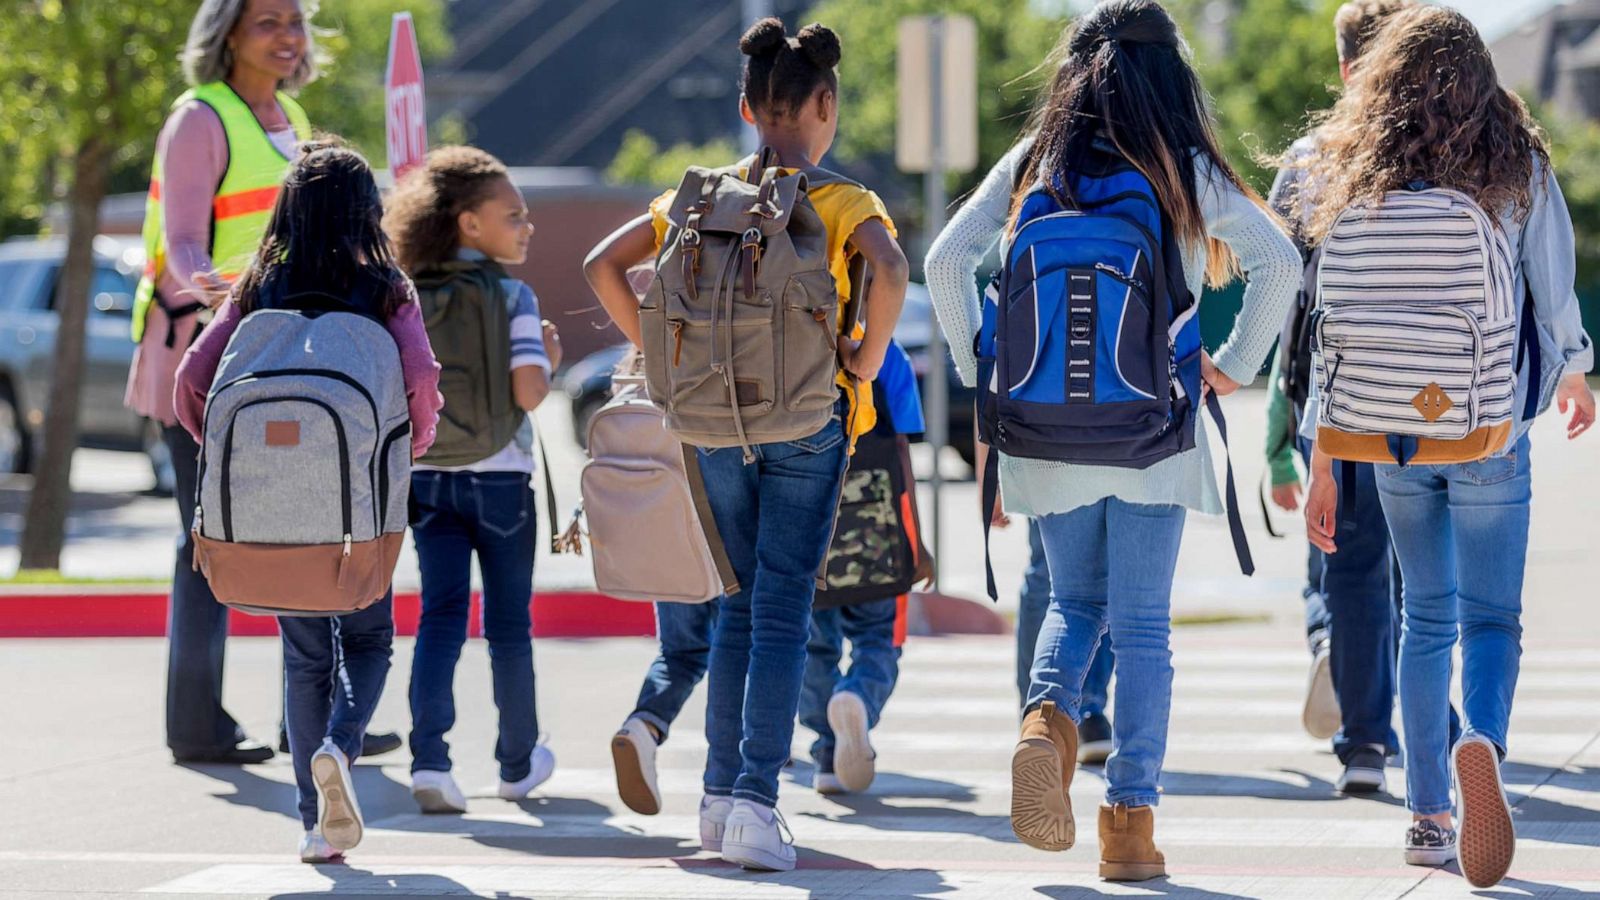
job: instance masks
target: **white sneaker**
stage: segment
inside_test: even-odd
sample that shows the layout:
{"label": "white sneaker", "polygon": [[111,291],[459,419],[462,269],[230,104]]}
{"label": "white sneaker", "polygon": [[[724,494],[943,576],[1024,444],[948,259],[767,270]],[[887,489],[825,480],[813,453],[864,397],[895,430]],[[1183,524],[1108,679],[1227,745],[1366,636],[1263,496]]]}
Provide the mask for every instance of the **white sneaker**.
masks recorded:
{"label": "white sneaker", "polygon": [[840,784],[850,792],[861,792],[869,788],[875,776],[875,753],[870,742],[867,711],[864,700],[856,693],[849,691],[840,691],[832,695],[827,707],[827,719],[835,735],[834,770]]}
{"label": "white sneaker", "polygon": [[835,795],[848,793],[836,773],[819,771],[814,774],[813,783],[816,792],[823,795]]}
{"label": "white sneaker", "polygon": [[316,829],[305,832],[299,844],[299,856],[302,863],[315,864],[320,864],[332,862],[342,858],[342,853],[330,845]]}
{"label": "white sneaker", "polygon": [[1342,723],[1341,712],[1337,695],[1332,684],[1330,658],[1327,643],[1322,643],[1316,650],[1308,677],[1306,693],[1302,715],[1302,724],[1307,733],[1318,739],[1328,739],[1337,733]]}
{"label": "white sneaker", "polygon": [[657,743],[649,727],[641,718],[630,717],[610,741],[619,795],[629,809],[644,815],[657,815],[660,811],[662,802],[657,783],[656,764]]}
{"label": "white sneaker", "polygon": [[319,831],[331,848],[345,852],[357,846],[363,837],[362,815],[354,791],[347,757],[331,740],[327,738],[312,757],[310,763],[312,775],[319,798]]}
{"label": "white sneaker", "polygon": [[530,756],[530,770],[527,776],[515,782],[500,781],[498,789],[499,798],[516,802],[525,799],[532,791],[550,778],[553,773],[555,762],[554,754],[545,743],[541,742],[535,748]]}
{"label": "white sneaker", "polygon": [[775,808],[769,808],[744,799],[736,799],[728,818],[723,838],[721,854],[724,860],[752,870],[771,871],[791,871],[796,865],[796,852],[793,846],[793,838],[781,816]]}
{"label": "white sneaker", "polygon": [[411,792],[423,813],[434,814],[461,814],[467,812],[467,799],[449,771],[420,770],[413,773]]}
{"label": "white sneaker", "polygon": [[721,853],[726,824],[735,803],[731,797],[704,795],[699,808],[699,826],[702,851]]}

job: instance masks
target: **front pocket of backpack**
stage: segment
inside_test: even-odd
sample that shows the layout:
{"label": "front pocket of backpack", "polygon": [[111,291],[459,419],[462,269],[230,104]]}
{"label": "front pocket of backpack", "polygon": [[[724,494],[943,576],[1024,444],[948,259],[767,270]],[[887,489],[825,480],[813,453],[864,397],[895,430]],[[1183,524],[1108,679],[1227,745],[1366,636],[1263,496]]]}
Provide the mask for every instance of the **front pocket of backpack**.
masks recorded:
{"label": "front pocket of backpack", "polygon": [[354,473],[350,464],[350,437],[330,404],[312,397],[275,397],[246,402],[237,408],[225,431],[219,466],[221,494],[220,515],[223,534],[217,535],[231,542],[281,544],[337,544],[355,530]]}
{"label": "front pocket of backpack", "polygon": [[827,564],[827,584],[830,589],[838,589],[897,584],[904,576],[902,555],[896,552],[903,533],[890,474],[881,468],[849,472],[841,493],[841,502]]}
{"label": "front pocket of backpack", "polygon": [[1096,307],[1115,327],[1101,329],[1097,346],[1098,358],[1111,361],[1117,383],[1099,385],[1096,402],[1119,402],[1157,399],[1157,370],[1166,370],[1169,352],[1165,335],[1158,341],[1154,337],[1150,299],[1143,284],[1111,274],[1102,269],[1095,272]]}
{"label": "front pocket of backpack", "polygon": [[1460,440],[1477,427],[1477,383],[1482,356],[1482,342],[1476,320],[1469,313],[1448,307],[1412,308],[1398,304],[1349,304],[1328,309],[1317,322],[1316,331],[1323,413],[1328,426],[1351,433],[1403,435],[1443,440]]}
{"label": "front pocket of backpack", "polygon": [[584,468],[581,479],[596,585],[600,592],[633,599],[651,598],[693,602],[703,600],[718,592],[709,573],[703,533],[686,483],[681,473],[659,463],[643,461],[635,465],[592,462]]}
{"label": "front pocket of backpack", "polygon": [[786,409],[797,412],[813,412],[831,407],[838,397],[836,382],[838,367],[838,298],[835,280],[827,270],[815,270],[791,276],[785,287],[783,298],[784,329],[781,366]]}
{"label": "front pocket of backpack", "polygon": [[716,310],[704,292],[694,301],[681,294],[668,294],[664,338],[670,411],[698,414],[727,414],[731,412],[730,383],[742,412],[763,413],[774,407],[776,390],[775,372],[776,344],[773,298],[765,291],[746,301],[742,292],[718,298]]}

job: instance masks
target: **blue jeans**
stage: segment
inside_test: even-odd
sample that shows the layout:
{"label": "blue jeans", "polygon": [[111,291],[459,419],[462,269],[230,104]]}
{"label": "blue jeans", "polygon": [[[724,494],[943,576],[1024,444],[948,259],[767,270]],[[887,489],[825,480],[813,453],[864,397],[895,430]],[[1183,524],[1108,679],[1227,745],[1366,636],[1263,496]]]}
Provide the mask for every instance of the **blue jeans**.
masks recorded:
{"label": "blue jeans", "polygon": [[530,613],[536,528],[534,493],[525,472],[416,472],[412,475],[412,524],[422,583],[422,606],[414,652],[409,695],[413,726],[410,736],[413,770],[450,771],[451,761],[445,735],[455,725],[454,673],[468,633],[471,559],[476,552],[483,584],[482,624],[490,655],[493,695],[499,716],[495,755],[503,781],[517,781],[527,776],[539,732],[536,708]]}
{"label": "blue jeans", "polygon": [[[1028,533],[1031,555],[1024,572],[1016,628],[1017,649],[1016,658],[1016,676],[1019,699],[1026,705],[1032,680],[1031,670],[1036,652],[1038,635],[1050,602],[1050,575],[1037,519],[1029,519]],[[1109,633],[1102,638],[1091,663],[1080,694],[1080,709],[1083,716],[1104,715],[1109,695],[1109,685],[1115,663]]]}
{"label": "blue jeans", "polygon": [[[305,828],[310,831],[318,821],[318,800],[309,760],[327,737],[353,762],[359,757],[366,728],[381,696],[390,664],[394,631],[391,593],[374,605],[355,613],[334,617],[277,617],[283,653],[285,723],[296,783],[298,812]],[[335,692],[336,679],[346,689]]]}
{"label": "blue jeans", "polygon": [[1116,714],[1113,723],[1115,749],[1106,763],[1107,803],[1151,807],[1159,802],[1158,786],[1166,745],[1173,675],[1170,646],[1170,596],[1186,511],[1179,506],[1136,504],[1110,498],[1064,513],[1044,516],[1038,521],[1051,575],[1051,600],[1040,631],[1029,693],[1028,709],[1050,699],[1076,722],[1082,720],[1082,689],[1095,649],[1108,627],[1116,650]]}
{"label": "blue jeans", "polygon": [[830,540],[847,456],[844,433],[837,417],[812,436],[789,442],[754,445],[755,460],[746,465],[741,448],[700,449],[698,459],[711,511],[741,589],[721,601],[710,654],[706,732],[709,745],[704,783],[706,794],[735,796],[768,806],[776,805],[779,772],[789,758],[805,660],[815,582]]}
{"label": "blue jeans", "polygon": [[707,671],[712,636],[716,623],[720,598],[706,603],[655,603],[656,627],[659,650],[646,675],[632,717],[637,717],[653,726],[660,733],[658,742],[664,742],[672,724]]}
{"label": "blue jeans", "polygon": [[[1338,553],[1326,556],[1312,546],[1308,563],[1308,632],[1315,623],[1328,635],[1331,679],[1340,705],[1342,727],[1333,739],[1333,750],[1342,763],[1367,744],[1383,747],[1386,753],[1397,752],[1399,743],[1391,725],[1395,690],[1396,613],[1391,595],[1391,553],[1388,527],[1378,495],[1373,465],[1356,464],[1354,484],[1346,484],[1343,465],[1333,466],[1341,505],[1337,525]],[[1310,443],[1301,441],[1302,455],[1309,458]]]}
{"label": "blue jeans", "polygon": [[1378,466],[1378,488],[1404,578],[1404,617],[1399,664],[1401,711],[1407,747],[1407,804],[1415,814],[1431,814],[1450,810],[1448,700],[1454,647],[1459,634],[1463,659],[1463,711],[1466,731],[1486,736],[1504,755],[1509,717],[1520,664],[1521,600],[1527,548],[1531,491],[1530,444],[1525,435],[1507,456],[1467,464]]}
{"label": "blue jeans", "polygon": [[[831,771],[835,738],[825,712],[829,701],[836,692],[849,691],[861,697],[867,710],[869,729],[877,727],[882,711],[897,682],[901,649],[893,643],[898,600],[892,597],[884,600],[816,611],[812,617],[799,710],[799,721],[818,735],[809,752],[819,771]],[[841,677],[839,666],[846,637],[851,643],[849,671]]]}

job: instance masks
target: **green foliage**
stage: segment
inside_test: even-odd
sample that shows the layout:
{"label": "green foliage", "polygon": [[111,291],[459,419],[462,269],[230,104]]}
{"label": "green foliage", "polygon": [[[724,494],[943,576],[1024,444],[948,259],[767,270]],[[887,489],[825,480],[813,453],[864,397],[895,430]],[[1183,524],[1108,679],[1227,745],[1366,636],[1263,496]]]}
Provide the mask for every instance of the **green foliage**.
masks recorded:
{"label": "green foliage", "polygon": [[838,32],[844,49],[841,65],[841,125],[836,151],[841,158],[851,160],[893,157],[898,99],[896,71],[898,22],[903,17],[935,13],[968,15],[977,25],[980,162],[974,172],[953,177],[952,185],[958,194],[975,186],[999,158],[1014,144],[1043,78],[1028,76],[1039,68],[1061,35],[1065,20],[1047,12],[1047,5],[1023,0],[823,0],[806,15],[805,21],[818,21]]}
{"label": "green foliage", "polygon": [[175,52],[185,37],[193,0],[142,0],[136,4],[111,0],[7,0],[7,10],[0,18],[0,45],[9,50],[0,56],[0,150],[7,162],[0,170],[0,228],[21,229],[37,224],[47,204],[65,191],[72,160],[91,139],[107,149],[114,167],[149,157],[160,121],[181,80]]}
{"label": "green foliage", "polygon": [[1273,159],[1306,130],[1308,112],[1331,106],[1340,77],[1332,21],[1340,0],[1234,0],[1223,22],[1211,18],[1219,5],[1201,0],[1182,0],[1171,5],[1195,51],[1195,62],[1203,83],[1214,98],[1224,152],[1245,178],[1264,192],[1270,185],[1276,166]]}
{"label": "green foliage", "polygon": [[[1600,301],[1600,123],[1575,121],[1551,115],[1541,117],[1550,139],[1552,162],[1574,224],[1577,243],[1578,270],[1577,285],[1580,294]],[[1589,304],[1599,314],[1600,302]],[[1590,325],[1600,325],[1600,314]]]}
{"label": "green foliage", "polygon": [[680,144],[663,149],[648,135],[638,129],[630,129],[625,135],[617,154],[605,173],[607,181],[619,184],[639,184],[666,189],[676,186],[681,179],[685,169],[692,165],[718,165],[735,160],[740,156],[738,145],[732,139],[717,139],[702,145]]}
{"label": "green foliage", "polygon": [[[318,39],[323,52],[334,59],[318,80],[304,89],[299,98],[317,129],[337,134],[356,146],[378,167],[386,166],[384,80],[392,15],[396,12],[411,11],[425,76],[431,63],[446,59],[454,48],[446,22],[446,0],[323,0],[314,22],[328,31]],[[461,121],[447,118],[432,123],[430,139],[434,144],[459,143],[465,138]]]}

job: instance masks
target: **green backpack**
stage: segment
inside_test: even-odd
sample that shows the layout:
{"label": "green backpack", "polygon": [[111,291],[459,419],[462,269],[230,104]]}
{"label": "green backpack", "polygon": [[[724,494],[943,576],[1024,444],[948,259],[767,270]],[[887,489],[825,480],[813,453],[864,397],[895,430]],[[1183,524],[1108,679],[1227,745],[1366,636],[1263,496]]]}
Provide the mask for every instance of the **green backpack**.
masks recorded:
{"label": "green backpack", "polygon": [[505,448],[515,436],[527,416],[514,400],[510,376],[510,317],[501,280],[509,277],[503,267],[490,260],[448,262],[413,276],[426,328],[440,371],[439,389],[444,399],[434,445],[419,462],[439,466],[463,466],[481,461]]}

